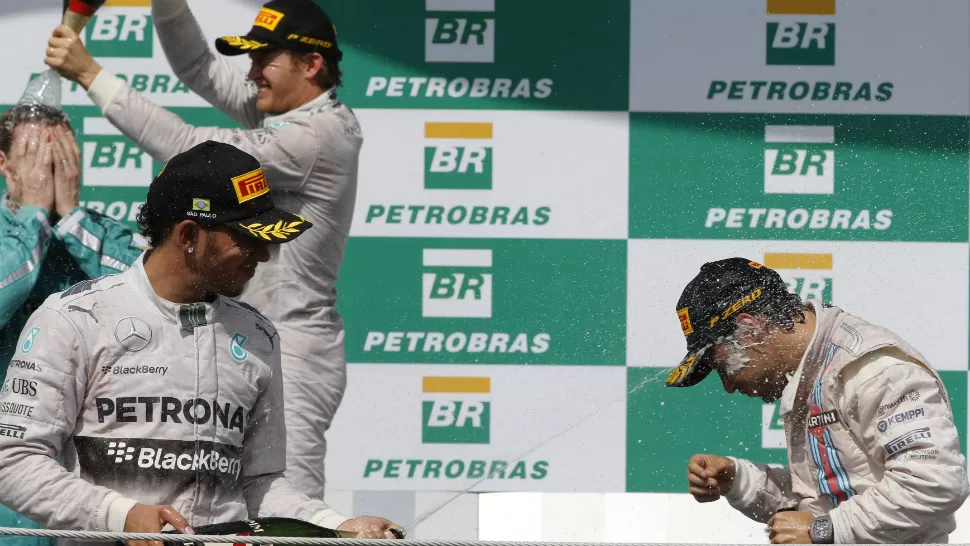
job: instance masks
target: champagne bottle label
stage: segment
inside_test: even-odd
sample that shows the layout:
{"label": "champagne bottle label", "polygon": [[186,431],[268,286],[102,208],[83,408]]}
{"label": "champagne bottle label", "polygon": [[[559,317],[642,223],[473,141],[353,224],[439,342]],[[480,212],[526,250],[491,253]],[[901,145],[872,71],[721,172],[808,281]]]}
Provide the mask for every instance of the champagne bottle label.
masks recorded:
{"label": "champagne bottle label", "polygon": [[[300,520],[288,518],[258,518],[194,527],[195,535],[222,536],[246,536],[259,535],[279,537],[352,538],[356,538],[356,533],[347,531],[334,530],[319,526]],[[244,543],[201,543],[191,541],[191,535],[185,535],[187,540],[183,543],[187,546],[199,545],[206,546],[248,546]],[[174,534],[176,531],[166,531],[167,534]]]}

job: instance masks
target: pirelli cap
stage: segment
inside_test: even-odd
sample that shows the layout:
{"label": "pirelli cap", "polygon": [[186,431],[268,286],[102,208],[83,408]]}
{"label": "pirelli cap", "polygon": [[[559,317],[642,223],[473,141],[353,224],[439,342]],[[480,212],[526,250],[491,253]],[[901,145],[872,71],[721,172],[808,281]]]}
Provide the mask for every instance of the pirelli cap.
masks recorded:
{"label": "pirelli cap", "polygon": [[173,157],[163,168],[150,185],[147,200],[165,216],[179,221],[188,219],[204,226],[225,225],[251,237],[270,243],[285,243],[293,240],[312,226],[311,222],[302,217],[276,207],[260,163],[251,155],[229,144],[210,141],[206,141]]}
{"label": "pirelli cap", "polygon": [[337,44],[336,28],[329,17],[321,7],[311,0],[271,0],[263,5],[256,17],[250,30],[245,36],[225,36],[215,39],[216,50],[227,56],[246,54],[255,51],[277,48],[300,53],[318,52],[330,62],[339,62],[343,55]]}
{"label": "pirelli cap", "polygon": [[789,292],[783,279],[774,271],[756,262],[745,258],[736,257],[703,264],[698,274],[687,285],[677,303],[676,313],[687,342],[687,354],[677,367],[668,375],[665,384],[670,387],[687,387],[695,385],[704,379],[713,369],[710,357],[706,352],[723,337],[734,332],[733,317],[742,312],[753,312],[764,308],[767,304],[784,299],[797,297]]}

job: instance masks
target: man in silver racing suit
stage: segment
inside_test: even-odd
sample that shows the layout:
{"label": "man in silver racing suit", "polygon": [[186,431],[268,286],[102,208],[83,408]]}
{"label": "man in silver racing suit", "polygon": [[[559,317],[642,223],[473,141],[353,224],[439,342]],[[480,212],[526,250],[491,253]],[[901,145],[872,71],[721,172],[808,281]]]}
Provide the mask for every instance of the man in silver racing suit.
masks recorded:
{"label": "man in silver racing suit", "polygon": [[300,493],[284,474],[286,436],[279,338],[272,323],[255,310],[232,299],[253,276],[258,264],[269,259],[269,244],[290,242],[311,227],[311,222],[276,207],[261,167],[254,158],[230,145],[205,142],[172,159],[153,182],[137,223],[152,247],[126,272],[85,281],[50,296],[26,323],[0,394],[0,407],[17,407],[0,418],[0,502],[50,529],[157,532],[166,524],[188,533],[192,526],[266,516],[293,517],[331,528],[354,531],[365,537],[390,537],[391,522],[380,517],[343,517],[322,500]]}
{"label": "man in silver racing suit", "polygon": [[[88,53],[75,32],[62,25],[54,29],[46,62],[66,78],[79,83],[110,123],[161,163],[206,139],[232,144],[260,160],[280,205],[311,220],[316,228],[291,244],[283,245],[268,263],[262,266],[239,298],[275,321],[281,337],[288,444],[287,470],[296,486],[312,497],[324,496],[326,433],[343,398],[346,386],[345,329],[337,307],[336,285],[353,216],[357,186],[358,156],[363,142],[360,125],[352,110],[338,99],[336,90],[341,84],[340,53],[333,23],[316,3],[304,0],[270,0],[257,15],[248,35],[217,38],[218,55],[211,50],[186,0],[153,0],[152,14],[159,41],[178,79],[244,128],[199,127],[186,124],[179,116],[151,102],[119,78],[100,67]],[[249,55],[253,64],[247,75],[222,55]]]}

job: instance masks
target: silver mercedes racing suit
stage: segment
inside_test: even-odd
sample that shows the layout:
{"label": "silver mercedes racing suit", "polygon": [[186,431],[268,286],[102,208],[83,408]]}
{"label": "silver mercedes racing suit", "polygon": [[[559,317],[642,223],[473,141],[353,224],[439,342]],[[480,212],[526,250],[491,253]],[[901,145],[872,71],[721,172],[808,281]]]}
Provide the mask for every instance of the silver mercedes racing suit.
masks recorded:
{"label": "silver mercedes racing suit", "polygon": [[285,435],[279,338],[271,323],[251,308],[220,296],[211,303],[176,305],[157,296],[144,272],[143,256],[126,272],[81,282],[48,298],[26,323],[0,394],[0,502],[51,529],[122,531],[128,512],[135,503],[172,505],[195,526],[254,517],[279,516],[298,518],[332,528],[347,520],[324,502],[298,492],[283,473]]}
{"label": "silver mercedes racing suit", "polygon": [[256,108],[258,89],[226,58],[213,54],[185,0],[153,0],[152,14],[159,41],[177,77],[192,90],[243,127],[239,129],[190,126],[173,113],[150,102],[122,80],[103,69],[87,93],[111,123],[153,157],[162,162],[206,139],[229,143],[259,159],[280,207],[311,219],[315,228],[291,243],[273,249],[279,253],[259,268],[239,300],[254,306],[274,322],[281,336],[288,435],[288,472],[295,485],[312,497],[324,497],[326,434],[346,388],[345,329],[337,308],[336,284],[350,230],[356,196],[358,157],[362,142],[361,128],[351,108],[340,102],[333,88],[302,107],[278,116],[266,116]]}
{"label": "silver mercedes racing suit", "polygon": [[795,508],[831,516],[836,543],[945,543],[956,526],[954,514],[970,493],[961,445],[944,383],[919,352],[893,333],[834,307],[824,307],[812,303],[817,316],[816,330],[801,363],[780,400],[786,431],[789,464],[781,468],[735,458],[736,480],[726,497],[730,504],[751,518],[764,523],[781,508]]}

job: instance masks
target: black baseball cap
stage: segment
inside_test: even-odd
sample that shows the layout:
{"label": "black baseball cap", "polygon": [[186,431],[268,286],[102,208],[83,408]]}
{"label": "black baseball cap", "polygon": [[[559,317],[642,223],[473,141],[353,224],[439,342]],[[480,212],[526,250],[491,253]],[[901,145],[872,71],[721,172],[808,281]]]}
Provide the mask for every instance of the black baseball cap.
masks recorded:
{"label": "black baseball cap", "polygon": [[225,225],[253,238],[272,243],[285,243],[293,240],[312,226],[311,221],[276,207],[260,163],[251,155],[229,144],[212,141],[206,141],[175,156],[166,164],[150,185],[147,200],[163,216],[177,220],[192,220],[204,226]]}
{"label": "black baseball cap", "polygon": [[734,332],[734,317],[742,312],[752,312],[764,309],[771,304],[794,298],[800,300],[797,295],[790,293],[784,281],[777,272],[757,262],[741,257],[735,257],[703,264],[699,272],[687,285],[677,303],[676,312],[687,341],[687,355],[668,376],[665,383],[670,387],[687,387],[695,385],[704,379],[713,369],[710,354],[704,354],[726,336]]}
{"label": "black baseball cap", "polygon": [[262,6],[249,32],[243,36],[223,36],[215,40],[216,49],[221,53],[229,56],[245,54],[263,49],[279,48],[299,53],[319,52],[326,59],[332,62],[341,60],[342,53],[338,46],[335,26],[323,9],[311,0],[271,0]]}

